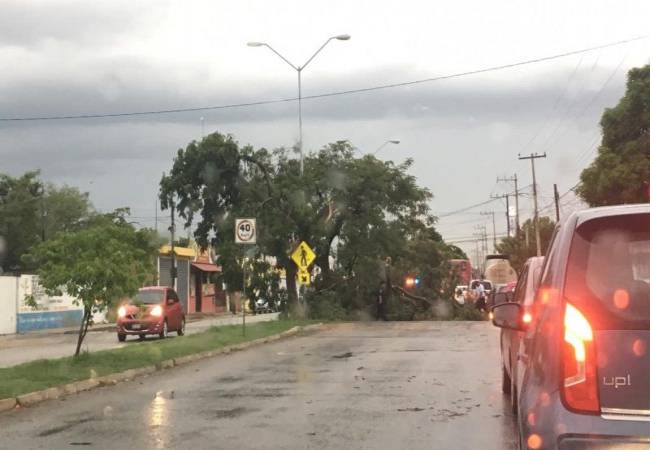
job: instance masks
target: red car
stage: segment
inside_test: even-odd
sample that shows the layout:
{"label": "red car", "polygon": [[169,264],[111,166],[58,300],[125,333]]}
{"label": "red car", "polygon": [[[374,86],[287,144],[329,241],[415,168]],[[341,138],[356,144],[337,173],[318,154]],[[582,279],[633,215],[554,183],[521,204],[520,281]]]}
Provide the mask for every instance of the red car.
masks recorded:
{"label": "red car", "polygon": [[118,309],[117,330],[118,341],[122,342],[126,340],[127,335],[137,335],[140,339],[144,339],[146,335],[156,334],[163,338],[167,337],[170,331],[175,331],[179,337],[185,334],[185,316],[177,294],[172,288],[162,286],[142,287],[133,299],[122,304]]}

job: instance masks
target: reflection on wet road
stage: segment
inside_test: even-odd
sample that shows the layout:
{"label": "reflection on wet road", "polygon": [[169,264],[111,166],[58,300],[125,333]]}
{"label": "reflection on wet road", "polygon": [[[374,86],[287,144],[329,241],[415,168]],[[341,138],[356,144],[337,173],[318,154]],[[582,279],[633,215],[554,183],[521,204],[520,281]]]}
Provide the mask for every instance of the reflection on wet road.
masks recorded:
{"label": "reflection on wet road", "polygon": [[366,449],[419,448],[502,450],[514,449],[514,428],[510,411],[500,392],[498,333],[486,322],[409,322],[400,323],[340,324],[318,333],[272,344],[162,372],[147,378],[47,403],[39,407],[0,415],[3,443],[8,448],[68,448],[72,445],[91,445],[96,448],[160,449],[171,448],[362,448]]}

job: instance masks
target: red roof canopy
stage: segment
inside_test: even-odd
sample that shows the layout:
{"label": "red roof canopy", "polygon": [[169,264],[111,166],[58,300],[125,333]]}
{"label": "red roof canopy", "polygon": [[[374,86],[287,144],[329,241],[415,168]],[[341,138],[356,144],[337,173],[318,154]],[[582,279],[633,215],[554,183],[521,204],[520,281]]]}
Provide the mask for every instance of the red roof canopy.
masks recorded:
{"label": "red roof canopy", "polygon": [[195,262],[191,263],[193,267],[195,267],[200,270],[206,272],[221,272],[221,267],[214,264],[208,263],[202,263]]}

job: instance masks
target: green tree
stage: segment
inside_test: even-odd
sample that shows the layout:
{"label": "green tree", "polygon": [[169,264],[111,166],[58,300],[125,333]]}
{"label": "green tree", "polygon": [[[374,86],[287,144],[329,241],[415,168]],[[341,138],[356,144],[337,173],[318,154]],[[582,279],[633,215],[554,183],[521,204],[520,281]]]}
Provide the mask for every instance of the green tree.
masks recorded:
{"label": "green tree", "polygon": [[0,254],[1,270],[18,272],[22,269],[21,256],[26,253],[31,246],[40,241],[41,233],[41,218],[39,212],[43,186],[39,180],[37,171],[33,171],[16,178],[0,173],[0,238],[4,243],[0,242],[0,247],[4,247],[4,255]]}
{"label": "green tree", "polygon": [[58,187],[52,183],[45,185],[39,180],[39,171],[33,171],[16,178],[8,175],[0,174],[0,270],[18,272],[35,269],[35,267],[25,266],[21,258],[31,247],[61,231],[67,231],[79,226],[93,212],[86,192],[82,193],[76,188],[65,185]]}
{"label": "green tree", "polygon": [[[497,251],[502,254],[507,255],[514,270],[519,274],[523,266],[527,259],[536,255],[536,241],[534,225],[532,220],[528,219],[522,224],[521,231],[518,236],[512,237],[505,237],[497,244]],[[556,224],[548,217],[539,217],[541,247],[543,256],[547,250]]]}
{"label": "green tree", "polygon": [[40,207],[42,216],[42,240],[46,240],[59,232],[72,230],[79,224],[89,217],[93,212],[89,199],[89,194],[82,192],[77,188],[66,185],[57,186],[49,182],[46,186]]}
{"label": "green tree", "polygon": [[79,355],[81,346],[94,312],[102,311],[119,299],[135,294],[137,290],[153,272],[153,256],[157,250],[148,230],[136,230],[130,225],[119,219],[111,220],[104,216],[98,223],[79,230],[59,234],[35,247],[23,259],[39,268],[38,273],[40,283],[50,295],[55,295],[63,291],[77,299],[84,309],[83,316],[80,326],[75,356]]}
{"label": "green tree", "polygon": [[631,69],[628,75],[626,93],[616,106],[605,110],[600,123],[603,135],[596,159],[581,174],[581,183],[576,190],[581,198],[591,206],[598,206],[631,203],[643,203],[648,201],[650,175],[650,64],[640,68]]}
{"label": "green tree", "polygon": [[412,161],[397,165],[379,160],[371,156],[356,157],[354,148],[346,141],[332,143],[305,158],[304,176],[299,176],[298,163],[287,149],[269,150],[240,147],[232,137],[214,133],[179,150],[169,174],[162,177],[160,198],[163,209],[175,205],[188,226],[196,214],[200,216],[195,233],[196,241],[205,246],[211,241],[218,249],[224,277],[229,286],[238,286],[243,249],[234,243],[234,217],[256,216],[258,223],[258,255],[274,258],[277,268],[286,270],[288,295],[295,306],[295,286],[296,267],[288,257],[301,240],[306,241],[316,250],[317,258],[315,264],[320,270],[317,289],[340,279],[332,276],[330,267],[332,250],[338,247],[337,260],[343,271],[360,281],[362,271],[370,284],[377,285],[377,260],[401,250],[407,237],[433,223],[433,218],[429,216],[427,202],[432,196],[427,190],[418,186],[414,177],[407,174]]}
{"label": "green tree", "polygon": [[464,251],[462,249],[455,245],[447,245],[446,252],[448,258],[451,259],[468,259],[468,257]]}

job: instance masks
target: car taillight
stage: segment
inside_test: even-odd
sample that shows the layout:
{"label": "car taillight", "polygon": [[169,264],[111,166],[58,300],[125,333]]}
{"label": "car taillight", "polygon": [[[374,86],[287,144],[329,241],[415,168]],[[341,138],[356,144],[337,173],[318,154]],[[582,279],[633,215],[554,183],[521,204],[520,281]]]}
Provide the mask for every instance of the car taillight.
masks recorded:
{"label": "car taillight", "polygon": [[566,404],[572,409],[585,412],[599,412],[599,407],[595,353],[592,329],[588,321],[581,312],[568,302],[565,309],[564,322],[563,363],[563,391]]}

